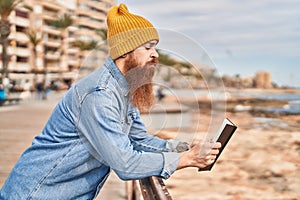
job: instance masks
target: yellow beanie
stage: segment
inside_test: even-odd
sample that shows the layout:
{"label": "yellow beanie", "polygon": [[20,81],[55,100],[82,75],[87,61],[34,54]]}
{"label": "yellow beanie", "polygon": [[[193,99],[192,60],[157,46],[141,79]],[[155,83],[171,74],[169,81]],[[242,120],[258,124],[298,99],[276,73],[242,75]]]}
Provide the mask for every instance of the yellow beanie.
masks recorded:
{"label": "yellow beanie", "polygon": [[120,4],[119,6],[115,6],[110,9],[107,16],[107,21],[108,31],[107,36],[108,42],[110,49],[109,54],[113,60],[135,49],[145,43],[152,40],[159,40],[158,32],[149,21],[142,17],[129,12],[127,6],[124,4]]}

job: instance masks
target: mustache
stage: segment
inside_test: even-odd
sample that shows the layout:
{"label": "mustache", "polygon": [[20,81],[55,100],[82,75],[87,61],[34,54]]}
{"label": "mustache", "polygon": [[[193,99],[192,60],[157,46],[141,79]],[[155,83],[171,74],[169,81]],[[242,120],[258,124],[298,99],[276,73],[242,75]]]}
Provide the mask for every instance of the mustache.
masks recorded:
{"label": "mustache", "polygon": [[158,64],[159,63],[158,58],[153,58],[152,60],[147,62],[147,64]]}

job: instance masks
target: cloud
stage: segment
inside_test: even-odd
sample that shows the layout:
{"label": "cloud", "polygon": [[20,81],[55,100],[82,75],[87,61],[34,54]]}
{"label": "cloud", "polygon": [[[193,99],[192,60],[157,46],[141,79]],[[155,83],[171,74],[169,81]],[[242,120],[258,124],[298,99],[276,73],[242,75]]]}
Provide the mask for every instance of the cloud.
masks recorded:
{"label": "cloud", "polygon": [[[145,17],[151,21],[156,27],[174,30],[186,35],[205,47],[215,58],[236,58],[240,55],[240,60],[245,57],[252,58],[256,56],[269,58],[268,63],[272,63],[277,66],[277,57],[280,57],[280,62],[292,63],[291,60],[300,62],[300,22],[300,0],[263,0],[257,1],[245,0],[241,1],[235,0],[225,0],[219,1],[213,0],[209,1],[199,0],[142,0],[138,1],[134,0],[125,0],[124,3],[128,5],[129,10]],[[227,55],[229,51],[231,56]]]}
{"label": "cloud", "polygon": [[[296,0],[289,0],[283,1],[279,0],[245,1],[229,0],[217,1],[185,0],[187,1],[175,0],[170,1],[168,0],[148,0],[138,1],[129,0],[125,1],[130,10],[144,16],[154,23],[156,27],[171,29],[184,33],[198,41],[207,45],[212,48],[223,48],[244,51],[247,53],[259,49],[263,51],[269,50],[273,53],[279,53],[294,54],[299,53],[300,39],[300,15],[299,10],[300,6],[300,2]],[[288,51],[283,52],[284,48]]]}

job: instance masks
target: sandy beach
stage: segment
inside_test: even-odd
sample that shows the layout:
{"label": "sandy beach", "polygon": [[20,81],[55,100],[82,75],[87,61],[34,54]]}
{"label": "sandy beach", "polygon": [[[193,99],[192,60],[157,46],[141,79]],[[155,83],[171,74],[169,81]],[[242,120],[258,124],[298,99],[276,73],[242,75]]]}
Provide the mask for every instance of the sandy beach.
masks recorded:
{"label": "sandy beach", "polygon": [[[260,199],[265,200],[293,200],[300,199],[300,177],[299,173],[300,169],[300,114],[295,115],[245,111],[234,111],[233,106],[238,103],[229,103],[226,115],[239,127],[226,147],[212,171],[206,172],[200,172],[196,169],[185,169],[175,172],[165,183],[174,200],[254,200]],[[255,92],[272,94],[289,92],[299,94],[299,91],[275,90],[266,91],[260,90]],[[264,106],[271,106],[287,103],[277,101],[265,100]],[[195,117],[208,122],[211,116],[207,115],[205,111]],[[170,131],[165,131],[163,137],[170,138],[178,133]],[[206,134],[205,127],[201,126],[196,134],[202,135]],[[247,103],[243,106],[249,105],[249,99]],[[254,92],[255,91],[251,90],[247,92]],[[241,103],[237,99],[236,102]],[[194,135],[196,133],[189,133]]]}
{"label": "sandy beach", "polygon": [[[288,200],[295,200],[300,198],[300,177],[299,173],[300,167],[300,160],[299,151],[300,141],[299,130],[292,130],[281,128],[273,128],[264,124],[260,126],[254,126],[253,117],[245,113],[230,114],[230,118],[237,124],[238,130],[232,138],[216,164],[210,172],[198,172],[197,169],[186,169],[178,171],[169,179],[164,182],[175,200],[194,200],[199,199],[215,200],[224,199],[233,200],[244,199],[251,200],[262,199],[271,200],[275,199]],[[285,117],[281,120],[289,124],[290,120],[296,120],[299,125],[300,116],[294,116],[292,117]]]}
{"label": "sandy beach", "polygon": [[[216,164],[210,172],[198,172],[195,168],[179,170],[164,182],[174,200],[254,200],[258,199],[267,200],[295,200],[300,199],[300,125],[300,115],[293,115],[281,114],[269,115],[262,113],[246,111],[233,111],[234,103],[228,107],[226,114],[238,127],[237,131],[230,141]],[[28,100],[20,103],[20,105],[12,105],[0,107],[0,149],[1,153],[0,158],[0,187],[2,186],[11,168],[17,160],[19,156],[30,143],[32,139],[42,128],[56,103],[62,95],[61,93],[52,97],[46,102],[40,102]],[[114,176],[112,176],[107,185],[105,191],[102,192],[103,196],[98,199],[125,199],[125,183]],[[196,135],[205,135],[207,127],[200,125],[196,131],[181,130],[180,137],[188,140]],[[192,123],[196,121],[208,121],[210,117],[205,110],[201,110],[201,114],[194,112],[191,113],[191,119]],[[174,129],[161,130],[160,136],[166,138],[174,138],[178,137],[178,130]],[[167,105],[173,102],[173,98],[167,98],[161,103]],[[22,107],[22,112],[15,112]],[[110,193],[115,196],[110,198]]]}

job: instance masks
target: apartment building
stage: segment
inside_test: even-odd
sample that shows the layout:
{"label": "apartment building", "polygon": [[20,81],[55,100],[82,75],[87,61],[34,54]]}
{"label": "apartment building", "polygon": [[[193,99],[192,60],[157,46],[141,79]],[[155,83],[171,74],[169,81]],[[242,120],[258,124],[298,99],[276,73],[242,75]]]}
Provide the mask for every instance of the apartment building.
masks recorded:
{"label": "apartment building", "polygon": [[[105,42],[99,33],[100,30],[106,30],[106,17],[107,13],[111,6],[115,5],[117,3],[113,0],[77,0],[77,8],[74,14],[77,16],[76,23],[77,27],[76,36],[79,40],[84,41],[98,41],[98,48],[91,51],[81,51],[77,54],[80,61],[80,66],[78,69],[78,74],[79,78],[91,72],[94,68],[98,67],[103,63],[106,56],[106,52],[104,51],[105,47]],[[98,50],[101,48],[103,50]]]}
{"label": "apartment building", "polygon": [[[96,32],[102,29],[106,29],[106,15],[110,7],[114,5],[116,1],[110,0],[25,0],[23,4],[27,7],[21,5],[16,8],[11,14],[9,18],[11,25],[11,33],[9,37],[8,57],[9,61],[8,67],[9,75],[9,79],[16,84],[21,85],[28,79],[33,83],[44,81],[48,84],[52,81],[59,80],[65,82],[72,82],[99,66],[105,55],[100,51],[86,51],[72,45],[75,40],[90,41],[96,41],[101,45],[103,38]],[[73,24],[65,28],[57,28],[51,24],[64,14],[69,14],[72,18]],[[27,35],[28,30],[33,30],[36,34],[36,38],[41,38],[41,40],[36,46],[32,43]],[[2,68],[2,60],[0,66]]]}

